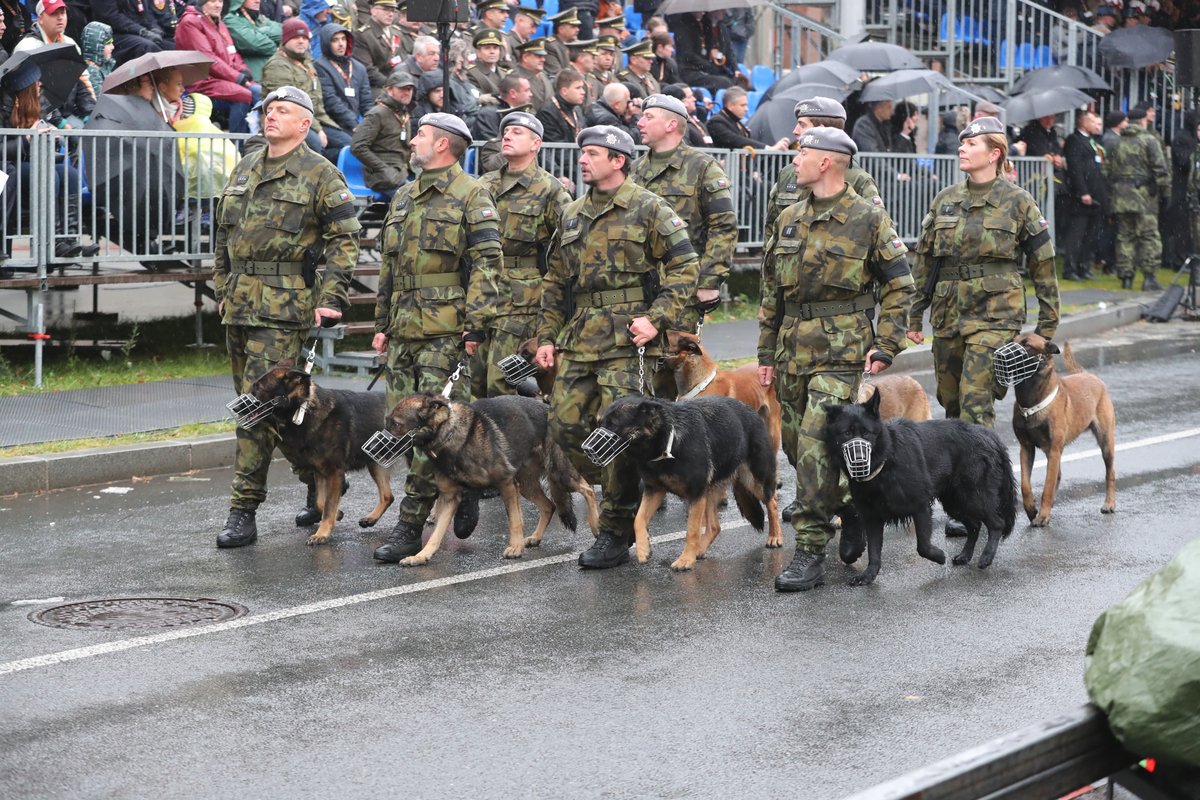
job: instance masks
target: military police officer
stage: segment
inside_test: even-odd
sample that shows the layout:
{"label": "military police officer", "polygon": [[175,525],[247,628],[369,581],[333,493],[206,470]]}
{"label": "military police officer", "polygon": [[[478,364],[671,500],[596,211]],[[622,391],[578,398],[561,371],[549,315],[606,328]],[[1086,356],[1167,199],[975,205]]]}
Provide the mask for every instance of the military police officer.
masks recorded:
{"label": "military police officer", "polygon": [[[458,117],[440,112],[423,115],[412,143],[411,165],[422,172],[417,179],[403,186],[394,196],[383,229],[383,256],[376,307],[374,350],[387,353],[389,406],[408,393],[440,391],[460,362],[459,345],[465,339],[467,355],[472,355],[483,337],[497,297],[496,276],[500,264],[501,246],[498,215],[488,191],[458,165],[471,141],[470,130]],[[375,559],[394,563],[419,551],[424,523],[438,495],[426,455],[418,452],[412,455],[398,521],[386,544],[374,551]],[[466,396],[466,381],[459,381],[458,396]]]}
{"label": "military police officer", "polygon": [[[358,256],[357,233],[360,229],[350,193],[341,174],[328,161],[303,144],[313,119],[313,102],[307,93],[293,86],[281,86],[263,99],[265,148],[240,160],[222,193],[217,218],[214,276],[216,298],[226,333],[236,393],[242,394],[279,360],[298,357],[306,331],[326,318],[337,320],[348,302],[346,288]],[[217,547],[241,547],[257,539],[255,509],[265,500],[267,471],[279,436],[275,422],[269,418],[249,429],[237,428],[237,455],[229,516],[217,539]],[[312,478],[308,475],[309,507],[316,506]],[[322,261],[325,266],[323,277],[317,270]]]}
{"label": "military police officer", "polygon": [[1124,289],[1132,289],[1135,271],[1140,268],[1143,273],[1143,290],[1160,290],[1155,274],[1161,263],[1162,248],[1158,220],[1159,205],[1170,192],[1170,177],[1162,147],[1148,128],[1147,112],[1138,106],[1128,113],[1129,124],[1121,130],[1119,139],[1108,151],[1105,166],[1105,175],[1109,183],[1112,209],[1117,221],[1116,268]]}
{"label": "military police officer", "polygon": [[[767,243],[762,276],[762,301],[758,355],[760,380],[765,387],[774,382],[783,413],[783,444],[796,466],[798,506],[791,517],[797,541],[793,562],[774,582],[778,591],[804,591],[823,585],[825,548],[832,535],[831,517],[840,510],[843,516],[843,544],[849,539],[857,547],[850,560],[861,554],[861,527],[849,505],[844,480],[827,454],[822,435],[826,420],[825,404],[853,403],[861,373],[885,370],[902,347],[907,317],[914,290],[904,245],[882,208],[863,199],[846,182],[845,173],[857,148],[845,131],[830,127],[814,127],[799,137],[800,150],[793,161],[798,182],[810,192],[780,215],[775,236]],[[876,287],[882,294],[877,330],[872,326]]]}
{"label": "military police officer", "polygon": [[[646,390],[646,367],[659,353],[654,343],[664,330],[676,324],[695,289],[699,262],[684,223],[664,200],[628,180],[635,146],[630,135],[614,126],[593,126],[579,133],[582,179],[590,186],[586,195],[566,205],[543,285],[538,328],[537,362],[546,369],[554,366],[556,348],[561,351],[550,417],[551,433],[591,483],[600,482],[601,474],[580,449],[604,409],[619,397]],[[640,496],[637,473],[619,458],[605,469],[599,534],[593,546],[579,556],[583,568],[606,569],[626,562],[633,539],[632,524]],[[645,347],[644,359],[636,350]]]}

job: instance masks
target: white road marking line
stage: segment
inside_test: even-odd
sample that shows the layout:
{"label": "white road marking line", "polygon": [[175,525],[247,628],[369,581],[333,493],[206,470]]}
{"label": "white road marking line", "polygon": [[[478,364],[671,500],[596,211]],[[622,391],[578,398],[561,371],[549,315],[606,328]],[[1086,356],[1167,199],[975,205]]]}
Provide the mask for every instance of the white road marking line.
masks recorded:
{"label": "white road marking line", "polygon": [[[487,579],[549,566],[575,561],[582,550],[534,560],[507,564],[499,567],[316,602],[243,617],[225,622],[149,635],[68,650],[35,657],[0,663],[0,676],[37,668],[144,647],[156,644],[243,628],[389,598]],[[657,544],[682,539],[687,534],[684,530],[651,537],[651,542]],[[746,527],[750,524],[739,517],[721,520],[722,531]]]}
{"label": "white road marking line", "polygon": [[[1114,452],[1120,452],[1142,448],[1193,437],[1200,436],[1200,428],[1192,428],[1180,431],[1117,444],[1115,445]],[[1096,457],[1101,455],[1100,449],[1095,448],[1062,456],[1060,463],[1065,463],[1083,460]],[[1044,468],[1047,463],[1045,459],[1037,459],[1033,465],[1034,469]],[[1021,474],[1019,463],[1014,466],[1013,472],[1017,475]]]}

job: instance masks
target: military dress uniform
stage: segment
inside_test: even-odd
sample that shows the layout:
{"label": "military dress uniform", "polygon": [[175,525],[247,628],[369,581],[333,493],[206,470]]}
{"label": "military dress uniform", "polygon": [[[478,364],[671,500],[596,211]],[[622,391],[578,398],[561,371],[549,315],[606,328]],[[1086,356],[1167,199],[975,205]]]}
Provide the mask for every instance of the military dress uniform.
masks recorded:
{"label": "military dress uniform", "polygon": [[1119,139],[1106,155],[1105,174],[1110,188],[1111,210],[1117,220],[1116,270],[1126,288],[1132,288],[1135,272],[1140,269],[1146,279],[1152,279],[1161,263],[1162,248],[1158,220],[1159,202],[1170,193],[1170,177],[1163,151],[1155,139],[1145,128],[1131,122],[1120,133]]}
{"label": "military dress uniform", "polygon": [[[303,341],[314,321],[314,309],[321,306],[338,310],[348,307],[347,285],[358,258],[357,235],[360,229],[351,195],[340,172],[330,162],[301,143],[285,155],[270,159],[265,148],[241,159],[222,192],[218,207],[213,280],[216,298],[221,307],[236,394],[248,392],[253,382],[284,358],[298,359]],[[280,435],[273,419],[269,418],[249,429],[237,428],[237,453],[230,508],[253,512],[265,499],[268,468]],[[292,87],[281,87],[281,93],[305,94]],[[265,102],[281,102],[269,94]]]}
{"label": "military dress uniform", "polygon": [[553,23],[553,34],[547,41],[545,47],[547,54],[545,66],[545,72],[551,76],[555,76],[562,70],[571,66],[569,48],[567,43],[557,37],[558,29],[561,25],[573,25],[578,29],[580,25],[577,9],[573,7],[547,17],[547,21]]}
{"label": "military dress uniform", "polygon": [[[496,279],[501,253],[498,215],[488,191],[456,163],[442,169],[423,171],[417,179],[401,187],[394,196],[383,225],[383,255],[375,313],[375,332],[388,334],[388,407],[406,395],[419,392],[440,392],[458,363],[463,331],[484,331],[497,297]],[[436,499],[437,492],[426,455],[413,450],[399,514],[399,525],[415,526],[418,535]],[[449,114],[426,114],[419,125],[435,124],[470,139],[465,123]],[[466,397],[467,381],[461,380],[455,387],[456,397]]]}
{"label": "military dress uniform", "polygon": [[[1026,321],[1026,305],[1023,280],[1019,272],[1019,260],[1024,254],[1039,304],[1037,333],[1048,339],[1055,334],[1059,318],[1059,293],[1054,264],[1054,248],[1047,224],[1032,196],[1017,184],[1000,178],[979,185],[964,181],[940,191],[922,223],[913,278],[921,290],[909,316],[909,330],[921,331],[923,310],[929,307],[938,398],[948,418],[960,418],[991,428],[994,424],[993,398],[1004,397],[1004,389],[994,381],[993,351],[1013,340]],[[960,138],[970,137],[980,120],[965,128]]]}
{"label": "military dress uniform", "polygon": [[[809,194],[779,215],[776,235],[766,244],[761,283],[759,365],[774,367],[776,391],[782,408],[783,446],[797,469],[797,507],[790,519],[796,533],[797,554],[808,553],[821,559],[833,531],[831,517],[848,503],[848,491],[838,469],[828,455],[822,433],[827,419],[824,405],[853,403],[869,349],[876,348],[888,362],[901,350],[914,289],[905,249],[884,209],[863,199],[848,184],[838,196],[821,201]],[[826,127],[807,131],[800,142],[826,134],[810,146],[853,154],[854,144],[844,132]],[[881,296],[878,323],[873,326],[876,288]]]}
{"label": "military dress uniform", "polygon": [[[626,550],[633,540],[632,524],[640,496],[637,472],[620,457],[602,471],[588,460],[580,447],[605,409],[617,399],[644,389],[637,353],[627,329],[633,318],[644,316],[661,332],[676,325],[695,287],[699,263],[685,225],[664,200],[626,179],[612,195],[593,189],[564,208],[561,228],[551,251],[548,270],[542,285],[542,300],[537,332],[539,346],[553,344],[563,354],[552,394],[550,429],[555,439],[590,482],[604,484],[600,521],[601,532],[627,541]],[[635,146],[627,133],[611,126],[595,126],[580,133],[580,145],[598,144],[631,157]],[[660,352],[656,345],[646,346],[644,363],[649,371]]]}
{"label": "military dress uniform", "polygon": [[553,85],[544,71],[540,72],[534,72],[526,68],[519,63],[521,53],[532,53],[536,55],[546,55],[545,39],[537,38],[518,46],[516,53],[518,62],[513,69],[513,73],[529,80],[532,92],[531,105],[536,109],[540,109],[554,94]]}
{"label": "military dress uniform", "polygon": [[[480,181],[493,197],[499,215],[503,254],[500,276],[500,293],[490,327],[488,341],[476,351],[483,375],[473,375],[475,395],[479,397],[514,393],[497,364],[499,360],[518,352],[522,344],[536,334],[543,276],[545,272],[551,239],[558,232],[563,208],[570,202],[571,196],[557,179],[535,163],[522,172],[512,172],[505,166],[482,176]],[[521,111],[506,116],[501,129],[515,123],[529,128],[540,136],[542,128],[536,117]]]}
{"label": "military dress uniform", "polygon": [[[632,84],[640,87],[645,97],[661,93],[660,83],[648,72],[643,76],[639,76],[627,68],[619,71],[615,77],[619,81]],[[653,60],[655,56],[652,41],[647,38],[627,47],[623,48],[621,52],[625,53],[628,58],[638,56]]]}

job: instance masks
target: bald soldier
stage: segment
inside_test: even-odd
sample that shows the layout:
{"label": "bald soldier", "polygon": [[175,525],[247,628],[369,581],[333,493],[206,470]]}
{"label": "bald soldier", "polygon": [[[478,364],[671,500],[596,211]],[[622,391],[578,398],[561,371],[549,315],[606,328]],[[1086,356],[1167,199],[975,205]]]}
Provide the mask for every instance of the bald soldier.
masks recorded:
{"label": "bald soldier", "polygon": [[[850,505],[845,480],[827,453],[822,434],[826,419],[825,405],[853,403],[863,371],[875,374],[887,368],[902,347],[915,288],[902,243],[883,209],[859,196],[845,179],[857,147],[844,131],[831,127],[814,127],[799,137],[800,149],[793,160],[797,182],[808,190],[805,197],[779,215],[776,234],[767,243],[763,266],[758,360],[761,385],[775,384],[783,415],[783,446],[796,467],[798,505],[790,520],[797,536],[793,562],[775,581],[775,589],[785,592],[804,591],[823,585],[825,549],[833,533],[832,516],[842,514],[842,558],[851,564],[862,553],[862,524]],[[877,328],[872,325],[877,290],[881,297]]]}
{"label": "bald soldier", "polygon": [[698,260],[685,225],[665,201],[628,179],[635,146],[631,136],[613,126],[592,126],[579,135],[581,173],[589,192],[566,206],[543,284],[536,361],[545,369],[554,367],[556,350],[561,353],[550,416],[550,432],[590,483],[604,483],[599,535],[593,545],[578,557],[584,569],[606,569],[627,562],[633,541],[633,520],[640,497],[638,472],[620,456],[601,472],[583,453],[582,444],[608,406],[622,396],[647,391],[645,369],[660,354],[656,342],[666,329],[676,325],[697,284]]}

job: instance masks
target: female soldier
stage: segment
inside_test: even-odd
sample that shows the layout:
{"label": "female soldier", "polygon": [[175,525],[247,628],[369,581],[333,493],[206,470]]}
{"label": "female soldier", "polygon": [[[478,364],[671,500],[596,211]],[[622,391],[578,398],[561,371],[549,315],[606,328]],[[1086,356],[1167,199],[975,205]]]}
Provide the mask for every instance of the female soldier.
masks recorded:
{"label": "female soldier", "polygon": [[914,273],[918,294],[910,312],[908,339],[923,344],[922,313],[929,306],[938,399],[949,418],[960,418],[992,428],[994,424],[993,402],[1007,391],[994,381],[993,352],[1016,337],[1026,319],[1026,302],[1018,262],[1024,253],[1039,305],[1037,333],[1048,339],[1054,335],[1059,320],[1059,293],[1054,268],[1054,248],[1047,224],[1031,194],[1003,177],[1008,170],[1008,144],[1001,121],[985,116],[969,124],[960,135],[959,164],[968,179],[939,192],[922,224]]}

